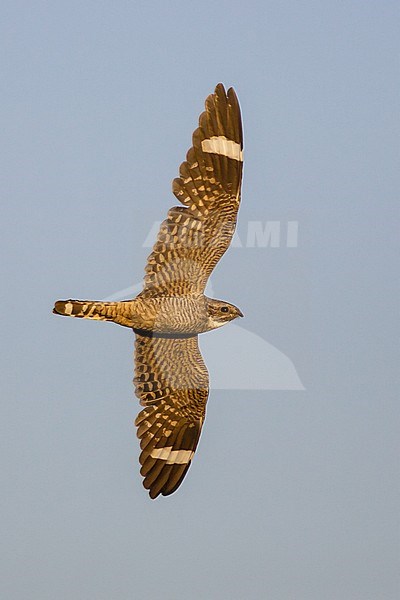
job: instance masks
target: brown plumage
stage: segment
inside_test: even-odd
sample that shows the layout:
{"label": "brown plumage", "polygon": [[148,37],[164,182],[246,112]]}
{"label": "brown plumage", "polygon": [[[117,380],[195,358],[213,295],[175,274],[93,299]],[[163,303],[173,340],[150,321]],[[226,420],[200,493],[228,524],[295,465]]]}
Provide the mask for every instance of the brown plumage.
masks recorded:
{"label": "brown plumage", "polygon": [[173,180],[172,191],[183,206],[171,208],[166,219],[161,225],[157,240],[147,262],[143,290],[134,300],[107,303],[71,300],[56,302],[53,312],[62,315],[114,322],[133,329],[136,335],[134,390],[143,407],[135,422],[141,449],[140,460],[143,483],[152,498],[173,493],[180,485],[189,467],[198,443],[204,418],[209,386],[208,374],[198,346],[198,334],[217,328],[242,315],[238,308],[226,302],[205,297],[204,291],[209,275],[230,244],[235,228],[240,199],[243,143],[240,110],[237,98],[231,87],[226,94],[223,84],[218,84],[214,92],[205,101],[206,110],[199,117],[199,127],[193,132],[193,144],[180,168],[180,177]]}

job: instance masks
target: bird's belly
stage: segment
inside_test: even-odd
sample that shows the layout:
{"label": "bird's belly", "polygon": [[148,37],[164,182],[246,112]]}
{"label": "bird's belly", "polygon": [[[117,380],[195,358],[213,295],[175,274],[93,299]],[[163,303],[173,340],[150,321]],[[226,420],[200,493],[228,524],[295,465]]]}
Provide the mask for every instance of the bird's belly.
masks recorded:
{"label": "bird's belly", "polygon": [[160,333],[199,333],[205,330],[207,319],[207,315],[204,298],[180,297],[158,297],[156,298],[140,298],[140,307],[138,306],[138,313],[135,321],[134,328],[148,330]]}

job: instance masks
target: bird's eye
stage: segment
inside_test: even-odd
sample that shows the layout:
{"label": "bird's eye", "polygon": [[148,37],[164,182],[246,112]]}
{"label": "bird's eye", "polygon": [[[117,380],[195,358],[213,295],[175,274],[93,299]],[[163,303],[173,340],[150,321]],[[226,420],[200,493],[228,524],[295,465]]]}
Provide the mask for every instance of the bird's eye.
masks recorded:
{"label": "bird's eye", "polygon": [[222,306],[220,310],[221,310],[221,312],[225,313],[229,312],[229,308],[226,306]]}

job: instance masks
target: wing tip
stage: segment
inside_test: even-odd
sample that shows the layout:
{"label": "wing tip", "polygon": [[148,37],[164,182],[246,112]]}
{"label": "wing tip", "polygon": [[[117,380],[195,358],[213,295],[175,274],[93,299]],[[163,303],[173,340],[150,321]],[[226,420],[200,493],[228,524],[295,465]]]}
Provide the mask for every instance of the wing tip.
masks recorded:
{"label": "wing tip", "polygon": [[224,97],[229,100],[234,100],[232,101],[238,102],[238,98],[234,88],[235,87],[231,86],[226,90],[224,84],[220,82],[216,85],[213,96],[214,95],[221,95]]}
{"label": "wing tip", "polygon": [[[238,144],[239,142],[242,150],[243,148],[243,136],[241,110],[237,95],[233,87],[229,87],[227,91],[222,83],[218,83],[215,88],[215,91],[206,98],[205,105],[206,111],[200,115],[199,119],[200,131],[201,129],[201,120],[205,118],[210,113],[215,111],[219,114],[219,118],[223,121],[225,127],[232,127],[234,132],[234,139]],[[196,140],[198,146],[198,140]]]}
{"label": "wing tip", "polygon": [[177,476],[174,477],[172,472],[168,477],[167,481],[163,485],[160,489],[157,479],[151,486],[147,487],[146,486],[144,481],[143,483],[144,488],[148,491],[149,497],[153,500],[160,496],[166,497],[171,495],[176,492],[182,483],[190,467],[192,460],[186,466],[185,464],[183,471],[177,473]]}
{"label": "wing tip", "polygon": [[[139,435],[142,439],[146,433],[150,434],[151,440],[142,451],[138,460],[141,465],[140,473],[143,478],[143,486],[148,492],[151,499],[155,499],[159,495],[167,496],[173,494],[181,484],[190,466],[197,447],[201,432],[203,419],[187,422],[183,416],[175,426],[159,409],[147,420],[141,421]],[[172,431],[166,431],[164,427],[171,428],[172,424]]]}

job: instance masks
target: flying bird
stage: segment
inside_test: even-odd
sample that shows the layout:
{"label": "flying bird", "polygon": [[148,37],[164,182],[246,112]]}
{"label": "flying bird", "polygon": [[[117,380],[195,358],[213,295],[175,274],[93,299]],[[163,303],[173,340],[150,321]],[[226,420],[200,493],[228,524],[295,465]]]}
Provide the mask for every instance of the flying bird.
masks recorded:
{"label": "flying bird", "polygon": [[143,484],[153,499],[161,494],[166,496],[175,492],[182,482],[194,456],[204,422],[209,389],[209,376],[198,346],[198,334],[218,328],[243,315],[237,307],[225,301],[209,298],[204,293],[208,278],[219,260],[228,248],[234,234],[240,201],[243,158],[243,141],[240,108],[236,94],[232,88],[226,92],[221,82],[206,99],[205,110],[199,117],[199,127],[193,132],[192,145],[179,169],[179,177],[173,180],[172,191],[182,205],[170,209],[160,228],[157,239],[146,265],[143,291],[135,299],[118,302],[105,302],[69,300],[55,302],[53,312],[60,315],[112,322],[132,329],[136,335],[134,380],[135,392],[143,408],[135,420],[141,449],[140,460]]}

